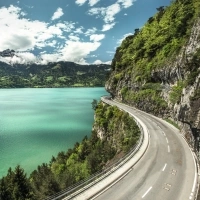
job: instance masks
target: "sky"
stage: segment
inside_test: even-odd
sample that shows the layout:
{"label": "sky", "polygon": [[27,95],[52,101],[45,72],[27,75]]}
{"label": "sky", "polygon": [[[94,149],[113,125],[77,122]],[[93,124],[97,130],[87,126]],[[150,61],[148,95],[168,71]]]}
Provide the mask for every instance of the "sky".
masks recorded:
{"label": "sky", "polygon": [[171,0],[0,0],[0,51],[10,49],[16,51],[16,56],[10,58],[0,57],[1,61],[12,63],[20,63],[24,64],[32,62],[40,64],[47,64],[48,62],[69,61],[81,64],[99,64],[103,63],[110,64],[114,56],[116,48],[120,45],[123,39],[127,36],[133,34],[136,28],[141,28],[145,24],[149,17],[153,16],[157,12],[156,8],[169,5]]}

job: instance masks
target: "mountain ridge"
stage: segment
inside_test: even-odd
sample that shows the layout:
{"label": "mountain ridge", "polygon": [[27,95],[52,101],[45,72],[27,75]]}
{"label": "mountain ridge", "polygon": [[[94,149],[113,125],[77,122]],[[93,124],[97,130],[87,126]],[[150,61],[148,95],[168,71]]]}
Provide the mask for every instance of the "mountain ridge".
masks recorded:
{"label": "mountain ridge", "polygon": [[48,63],[47,65],[31,64],[25,64],[27,65],[21,64],[9,65],[6,63],[0,62],[0,88],[21,88],[28,87],[33,88],[31,87],[41,88],[48,87],[46,88],[53,87],[85,87],[104,86],[106,78],[109,72],[110,66],[105,64],[95,65],[82,65],[71,62],[62,62]]}

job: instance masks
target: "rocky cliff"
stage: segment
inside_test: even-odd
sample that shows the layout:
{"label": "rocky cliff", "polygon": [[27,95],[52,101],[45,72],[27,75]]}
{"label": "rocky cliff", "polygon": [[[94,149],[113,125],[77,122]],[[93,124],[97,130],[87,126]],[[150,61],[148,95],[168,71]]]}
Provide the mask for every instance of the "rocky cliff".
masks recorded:
{"label": "rocky cliff", "polygon": [[182,133],[187,139],[189,143],[195,150],[200,159],[200,149],[199,145],[200,139],[200,16],[199,12],[200,8],[200,4],[197,0],[185,1],[178,0],[173,2],[169,7],[160,10],[155,16],[150,18],[143,28],[138,32],[133,35],[129,36],[122,42],[121,46],[117,48],[115,56],[112,62],[112,71],[109,79],[106,84],[106,88],[114,98],[161,117],[170,119],[178,124]]}

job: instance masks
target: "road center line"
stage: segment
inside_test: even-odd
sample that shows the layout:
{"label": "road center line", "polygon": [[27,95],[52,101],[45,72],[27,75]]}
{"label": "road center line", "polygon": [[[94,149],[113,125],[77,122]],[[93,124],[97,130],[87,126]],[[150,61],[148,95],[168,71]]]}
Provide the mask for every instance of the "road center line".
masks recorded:
{"label": "road center line", "polygon": [[162,170],[163,171],[164,171],[167,165],[166,162]]}
{"label": "road center line", "polygon": [[168,140],[166,136],[166,140],[168,144]]}
{"label": "road center line", "polygon": [[152,185],[145,193],[142,197],[143,198],[147,195],[152,188]]}
{"label": "road center line", "polygon": [[170,153],[170,146],[168,144],[168,153]]}
{"label": "road center line", "polygon": [[164,131],[162,131],[163,135],[166,136]]}

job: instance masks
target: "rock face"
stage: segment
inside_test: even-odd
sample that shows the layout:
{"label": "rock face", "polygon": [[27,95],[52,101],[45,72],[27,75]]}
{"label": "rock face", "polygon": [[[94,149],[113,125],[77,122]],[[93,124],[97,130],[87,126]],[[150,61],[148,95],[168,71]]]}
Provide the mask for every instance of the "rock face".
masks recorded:
{"label": "rock face", "polygon": [[[180,102],[173,105],[169,105],[171,112],[170,116],[180,125],[181,131],[187,139],[190,144],[194,147],[197,152],[198,156],[200,156],[199,152],[199,148],[200,120],[200,98],[199,94],[200,88],[200,72],[199,74],[200,64],[196,70],[198,74],[192,83],[188,85],[182,89],[181,98]],[[200,44],[200,17],[194,25],[190,36],[188,44],[182,49],[181,53],[177,56],[177,60],[170,66],[168,72],[165,70],[162,71],[166,74],[164,77],[162,72],[156,74],[160,74],[159,78],[163,81],[164,88],[162,91],[162,95],[168,103],[170,101],[169,96],[172,86],[178,81],[186,79],[190,76],[192,72],[187,69],[188,64],[190,64],[195,54],[199,50]],[[154,74],[151,75],[154,77]]]}
{"label": "rock face", "polygon": [[[182,47],[178,53],[161,66],[152,68],[149,77],[145,79],[139,80],[136,71],[137,63],[135,64],[133,59],[132,64],[127,65],[126,69],[120,70],[116,68],[116,63],[123,58],[123,52],[121,56],[118,49],[112,64],[112,71],[109,79],[106,84],[106,88],[111,94],[116,99],[137,107],[142,110],[149,112],[161,117],[171,119],[179,125],[181,132],[196,152],[200,159],[200,17],[197,17],[191,29],[186,43]],[[155,105],[152,100],[153,93],[150,98],[145,98],[148,96],[144,96],[138,100],[138,95],[151,82],[151,91],[159,91],[154,94],[165,102],[167,106],[159,107],[159,111],[155,109]],[[152,85],[160,88],[152,89]]]}
{"label": "rock face", "polygon": [[6,50],[5,50],[1,52],[0,51],[0,56],[3,57],[13,57],[15,55],[15,51],[13,50],[8,49]]}

